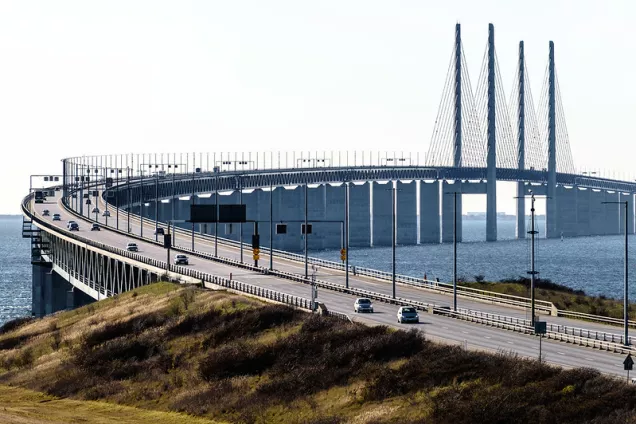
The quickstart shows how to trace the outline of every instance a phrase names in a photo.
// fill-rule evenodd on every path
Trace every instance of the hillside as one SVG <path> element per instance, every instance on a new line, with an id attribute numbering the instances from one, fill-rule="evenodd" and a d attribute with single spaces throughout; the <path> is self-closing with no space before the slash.
<path id="1" fill-rule="evenodd" d="M 133 408 L 134 413 L 175 412 L 174 421 L 161 421 L 160 416 L 152 422 L 187 422 L 186 413 L 216 422 L 263 423 L 460 423 L 560 422 L 595 423 L 633 422 L 636 418 L 636 387 L 602 376 L 590 369 L 564 370 L 504 353 L 493 355 L 428 342 L 421 333 L 391 330 L 385 327 L 370 327 L 311 315 L 283 306 L 269 304 L 236 295 L 159 283 L 72 311 L 37 320 L 8 323 L 0 332 L 0 385 L 0 402 L 21 402 L 22 411 L 31 396 L 35 410 L 41 395 L 54 402 L 76 402 L 71 410 L 76 413 L 111 404 Z M 113 407 L 112 421 L 100 414 L 102 422 L 123 422 Z M 8 385 L 47 394 L 15 392 Z M 39 420 L 14 422 L 48 422 L 46 415 Z M 10 417 L 11 408 L 0 413 Z"/>

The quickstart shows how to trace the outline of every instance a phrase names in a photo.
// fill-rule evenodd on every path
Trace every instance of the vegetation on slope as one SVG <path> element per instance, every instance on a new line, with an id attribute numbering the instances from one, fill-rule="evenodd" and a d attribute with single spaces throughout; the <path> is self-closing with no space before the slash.
<path id="1" fill-rule="evenodd" d="M 338 423 L 381 423 L 548 422 L 607 423 L 636 419 L 636 388 L 588 369 L 564 370 L 503 353 L 494 355 L 434 344 L 415 331 L 395 331 L 385 327 L 369 327 L 311 315 L 285 307 L 225 293 L 161 284 L 149 286 L 83 308 L 24 323 L 0 335 L 0 383 L 31 389 L 62 398 L 104 401 L 148 410 L 182 412 L 223 422 Z"/>
<path id="2" fill-rule="evenodd" d="M 589 296 L 582 290 L 577 290 L 551 282 L 549 279 L 536 279 L 535 284 L 535 293 L 536 299 L 552 302 L 558 309 L 623 319 L 623 300 L 611 299 L 604 296 Z M 515 279 L 507 279 L 496 282 L 488 282 L 480 281 L 473 282 L 461 281 L 459 284 L 464 286 L 523 297 L 530 298 L 530 279 L 523 277 Z M 630 303 L 630 313 L 636 313 L 636 304 Z M 476 276 L 479 281 L 482 276 Z"/>

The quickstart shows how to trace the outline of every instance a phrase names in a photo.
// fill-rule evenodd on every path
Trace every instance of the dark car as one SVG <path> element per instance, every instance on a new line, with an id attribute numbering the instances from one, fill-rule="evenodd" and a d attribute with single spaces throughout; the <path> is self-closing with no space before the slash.
<path id="1" fill-rule="evenodd" d="M 42 215 L 45 216 L 49 216 L 50 214 L 49 210 L 48 209 L 44 209 L 46 210 L 43 210 Z"/>
<path id="2" fill-rule="evenodd" d="M 154 234 L 157 235 L 164 235 L 165 233 L 164 234 L 164 229 L 161 227 L 157 227 L 155 230 Z"/>
<path id="3" fill-rule="evenodd" d="M 79 225 L 75 222 L 74 222 L 69 225 L 69 230 L 72 231 L 79 231 Z"/>
<path id="4" fill-rule="evenodd" d="M 97 223 L 93 223 L 91 227 L 91 231 L 100 231 L 100 227 Z"/>

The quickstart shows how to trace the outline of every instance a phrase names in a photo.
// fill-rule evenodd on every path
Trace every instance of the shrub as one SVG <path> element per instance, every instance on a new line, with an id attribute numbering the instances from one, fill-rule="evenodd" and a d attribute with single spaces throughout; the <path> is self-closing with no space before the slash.
<path id="1" fill-rule="evenodd" d="M 0 326 L 0 334 L 8 333 L 33 321 L 35 319 L 32 317 L 22 317 L 11 320 Z"/>

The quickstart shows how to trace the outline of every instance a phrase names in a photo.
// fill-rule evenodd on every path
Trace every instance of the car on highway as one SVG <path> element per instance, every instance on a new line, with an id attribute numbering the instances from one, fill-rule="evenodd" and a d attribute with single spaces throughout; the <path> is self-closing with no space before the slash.
<path id="1" fill-rule="evenodd" d="M 42 213 L 43 216 L 49 216 L 50 214 L 49 210 L 48 209 L 44 209 Z"/>
<path id="2" fill-rule="evenodd" d="M 67 229 L 71 229 L 70 228 L 72 224 L 77 224 L 77 222 L 73 220 L 69 220 L 67 223 Z"/>
<path id="3" fill-rule="evenodd" d="M 55 213 L 57 214 L 53 214 L 52 220 L 55 221 L 59 221 L 61 220 L 60 215 L 60 214 Z"/>
<path id="4" fill-rule="evenodd" d="M 181 254 L 177 254 L 174 259 L 174 264 L 177 265 L 181 264 L 182 265 L 188 265 L 188 257 L 185 255 Z"/>
<path id="5" fill-rule="evenodd" d="M 92 211 L 92 213 L 99 214 L 100 211 L 98 207 L 94 207 Z"/>
<path id="6" fill-rule="evenodd" d="M 164 229 L 161 227 L 157 227 L 155 230 L 154 235 L 164 235 L 165 233 L 164 234 Z"/>
<path id="7" fill-rule="evenodd" d="M 110 217 L 110 211 L 106 210 L 102 213 L 102 216 L 106 217 Z"/>
<path id="8" fill-rule="evenodd" d="M 79 227 L 78 223 L 74 222 L 69 225 L 69 231 L 79 231 Z"/>
<path id="9" fill-rule="evenodd" d="M 44 199 L 42 198 L 36 198 L 35 201 L 36 204 L 40 204 L 44 203 Z"/>
<path id="10" fill-rule="evenodd" d="M 138 248 L 137 244 L 133 242 L 129 242 L 128 244 L 127 242 L 126 250 L 129 251 L 134 252 L 138 252 Z"/>
<path id="11" fill-rule="evenodd" d="M 366 298 L 357 298 L 354 304 L 354 313 L 368 312 L 373 313 L 373 305 L 370 299 Z"/>
<path id="12" fill-rule="evenodd" d="M 92 203 L 90 199 L 86 199 L 85 204 L 87 205 L 91 205 Z"/>
<path id="13" fill-rule="evenodd" d="M 91 227 L 91 231 L 100 231 L 100 228 L 99 224 L 95 223 L 93 223 Z"/>
<path id="14" fill-rule="evenodd" d="M 409 322 L 419 323 L 419 316 L 416 309 L 411 306 L 403 306 L 398 309 L 397 315 L 397 319 L 398 323 L 402 323 Z"/>

